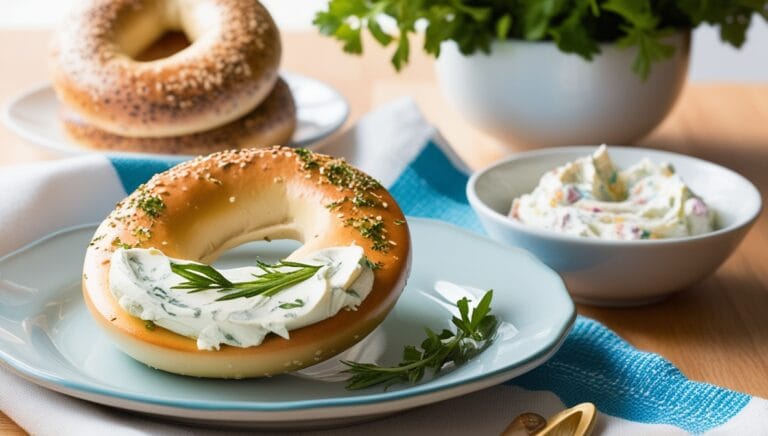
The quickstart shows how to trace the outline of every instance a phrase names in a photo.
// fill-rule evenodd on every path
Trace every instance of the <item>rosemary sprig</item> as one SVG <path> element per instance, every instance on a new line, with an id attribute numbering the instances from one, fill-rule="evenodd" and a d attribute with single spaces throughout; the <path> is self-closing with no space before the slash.
<path id="1" fill-rule="evenodd" d="M 345 361 L 341 362 L 350 368 L 345 371 L 351 374 L 346 387 L 351 390 L 362 389 L 381 384 L 389 386 L 402 382 L 416 383 L 424 377 L 426 370 L 431 370 L 432 376 L 436 376 L 448 365 L 461 365 L 484 350 L 491 344 L 498 326 L 497 318 L 490 314 L 493 291 L 488 290 L 470 314 L 468 298 L 461 298 L 456 304 L 461 317 L 452 317 L 452 322 L 456 328 L 456 333 L 446 329 L 438 334 L 428 328 L 424 328 L 427 336 L 419 348 L 410 344 L 404 348 L 402 361 L 398 366 L 384 367 L 373 364 Z"/>
<path id="2" fill-rule="evenodd" d="M 248 298 L 260 295 L 267 297 L 273 296 L 281 291 L 306 280 L 313 276 L 322 266 L 311 265 L 284 260 L 272 265 L 257 260 L 257 266 L 264 272 L 260 274 L 253 274 L 255 280 L 242 282 L 232 282 L 226 278 L 214 268 L 208 265 L 192 263 L 183 264 L 171 262 L 171 271 L 187 280 L 178 284 L 172 289 L 181 289 L 193 293 L 213 290 L 226 293 L 215 301 L 224 301 L 239 298 Z M 293 268 L 289 271 L 281 271 L 280 268 Z"/>

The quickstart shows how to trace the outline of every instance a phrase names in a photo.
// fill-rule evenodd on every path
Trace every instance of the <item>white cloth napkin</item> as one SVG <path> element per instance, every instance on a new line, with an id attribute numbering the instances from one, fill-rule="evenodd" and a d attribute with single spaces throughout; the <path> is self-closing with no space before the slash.
<path id="1" fill-rule="evenodd" d="M 610 383 L 633 383 L 593 367 L 579 368 L 580 357 L 573 352 L 592 345 L 595 352 L 625 360 L 646 359 L 667 368 L 674 368 L 658 356 L 640 353 L 595 322 L 581 318 L 562 350 L 543 368 L 525 382 L 528 389 L 506 384 L 370 422 L 343 428 L 297 434 L 339 435 L 352 434 L 498 434 L 518 414 L 529 411 L 549 416 L 564 408 L 563 402 L 554 392 L 574 398 L 567 374 L 574 374 L 586 386 L 609 383 L 599 388 L 610 393 Z M 99 222 L 126 193 L 123 181 L 107 157 L 92 155 L 38 164 L 0 168 L 0 257 L 54 231 L 80 224 Z M 231 429 L 202 428 L 129 413 L 51 392 L 19 377 L 6 368 L 0 368 L 0 409 L 27 431 L 36 435 L 231 434 Z M 437 158 L 450 163 L 461 172 L 467 170 L 409 98 L 393 102 L 364 117 L 355 127 L 320 151 L 341 156 L 378 178 L 387 186 L 401 182 L 411 163 L 424 156 L 425 147 L 437 147 L 441 154 Z M 673 408 L 693 397 L 695 404 L 712 405 L 712 398 L 695 398 L 698 392 L 707 397 L 711 391 L 729 398 L 740 398 L 743 403 L 719 421 L 702 414 L 701 421 L 693 424 L 669 414 L 647 413 L 647 403 L 634 408 L 630 402 L 610 409 L 613 415 L 599 413 L 597 432 L 607 434 L 687 434 L 682 428 L 702 428 L 714 434 L 768 434 L 768 401 L 686 381 L 679 373 L 665 379 L 671 392 L 681 384 L 694 384 L 680 401 L 671 394 L 658 402 L 658 407 Z M 452 216 L 472 214 L 464 204 L 452 212 Z M 408 182 L 417 196 L 421 181 L 414 179 Z M 593 400 L 586 394 L 579 401 Z M 599 404 L 613 405 L 610 399 Z M 442 171 L 436 163 L 433 171 Z M 640 395 L 649 397 L 653 392 Z"/>

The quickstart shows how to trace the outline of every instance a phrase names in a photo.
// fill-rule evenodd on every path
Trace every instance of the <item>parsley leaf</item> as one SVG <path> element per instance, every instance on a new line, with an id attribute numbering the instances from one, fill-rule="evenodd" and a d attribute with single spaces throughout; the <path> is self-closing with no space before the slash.
<path id="1" fill-rule="evenodd" d="M 390 62 L 399 71 L 409 62 L 411 37 L 416 31 L 417 23 L 424 23 L 423 49 L 429 54 L 439 57 L 442 42 L 454 41 L 462 53 L 489 52 L 492 42 L 509 38 L 531 40 L 553 40 L 562 52 L 576 54 L 589 61 L 599 53 L 599 42 L 616 42 L 619 46 L 636 48 L 637 55 L 632 68 L 643 79 L 647 78 L 654 64 L 669 58 L 674 54 L 674 48 L 663 40 L 675 31 L 686 31 L 704 23 L 719 27 L 721 38 L 736 47 L 743 45 L 753 15 L 759 15 L 768 21 L 768 0 L 486 0 L 329 0 L 327 10 L 318 12 L 313 21 L 321 33 L 339 40 L 347 53 L 360 54 L 363 50 L 362 32 L 367 31 L 377 43 L 383 46 L 395 45 Z M 383 26 L 384 20 L 394 22 L 396 26 Z"/>

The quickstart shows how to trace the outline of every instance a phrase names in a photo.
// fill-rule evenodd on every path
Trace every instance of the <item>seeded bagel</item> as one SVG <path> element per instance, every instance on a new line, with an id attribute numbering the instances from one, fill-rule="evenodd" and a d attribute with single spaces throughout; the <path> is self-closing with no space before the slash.
<path id="1" fill-rule="evenodd" d="M 225 125 L 208 131 L 179 136 L 138 138 L 122 136 L 110 133 L 88 124 L 77 114 L 66 108 L 62 108 L 60 116 L 65 131 L 72 140 L 86 147 L 101 150 L 172 154 L 203 155 L 229 149 L 252 148 L 266 147 L 290 142 L 296 126 L 296 108 L 289 87 L 283 80 L 279 80 L 266 100 L 254 110 L 243 117 Z"/>
<path id="2" fill-rule="evenodd" d="M 411 261 L 410 235 L 403 214 L 394 199 L 379 183 L 342 160 L 300 149 L 274 147 L 269 149 L 253 149 L 226 151 L 188 161 L 155 176 L 120 203 L 98 228 L 86 252 L 83 279 L 84 298 L 97 323 L 125 353 L 153 367 L 185 375 L 232 378 L 265 376 L 299 369 L 329 358 L 360 341 L 381 322 L 393 306 L 404 287 Z M 210 263 L 226 250 L 250 240 L 297 239 L 304 244 L 288 258 L 299 258 L 323 248 L 356 244 L 362 248 L 375 275 L 372 291 L 355 311 L 343 311 L 328 319 L 290 332 L 290 339 L 269 335 L 261 345 L 248 348 L 224 346 L 218 351 L 199 350 L 195 340 L 159 327 L 148 329 L 144 322 L 124 311 L 110 291 L 109 271 L 112 253 L 119 247 L 157 248 L 170 257 Z"/>
<path id="3" fill-rule="evenodd" d="M 54 87 L 60 100 L 90 125 L 113 134 L 130 137 L 153 137 L 178 136 L 204 131 L 227 124 L 248 114 L 267 97 L 277 80 L 281 49 L 278 30 L 267 10 L 256 0 L 86 0 L 72 13 L 55 37 L 51 66 Z M 190 46 L 168 57 L 147 62 L 135 60 L 138 55 L 166 32 L 181 30 L 192 41 Z"/>

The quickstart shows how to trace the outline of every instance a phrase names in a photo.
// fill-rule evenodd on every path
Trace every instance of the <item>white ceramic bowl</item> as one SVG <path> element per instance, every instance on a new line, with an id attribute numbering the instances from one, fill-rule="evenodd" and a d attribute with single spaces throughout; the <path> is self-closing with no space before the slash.
<path id="1" fill-rule="evenodd" d="M 688 69 L 690 34 L 686 32 L 670 36 L 667 42 L 677 49 L 672 58 L 653 64 L 650 75 L 644 83 L 631 69 L 637 52 L 635 48 L 621 49 L 612 44 L 600 44 L 601 52 L 590 63 L 579 56 L 560 52 L 553 42 L 511 40 L 493 42 L 490 54 L 479 53 L 463 56 L 454 42 L 444 42 L 435 68 L 443 94 L 461 114 L 479 127 L 518 147 L 559 146 L 577 143 L 630 143 L 653 129 L 670 111 L 684 84 Z"/>
<path id="2" fill-rule="evenodd" d="M 718 218 L 718 229 L 712 233 L 691 237 L 656 240 L 610 241 L 566 235 L 530 227 L 507 217 L 513 199 L 533 190 L 542 174 L 563 164 L 593 152 L 595 147 L 574 146 L 539 150 L 521 153 L 477 172 L 470 178 L 467 188 L 469 201 L 487 231 L 494 239 L 529 250 L 562 275 L 574 299 L 587 304 L 621 306 L 649 303 L 696 283 L 714 271 L 735 250 L 761 211 L 761 197 L 754 185 L 739 174 L 716 164 L 688 156 L 645 148 L 608 147 L 612 158 L 619 167 L 625 168 L 647 156 L 656 162 L 670 162 L 696 194 L 716 211 Z"/>

